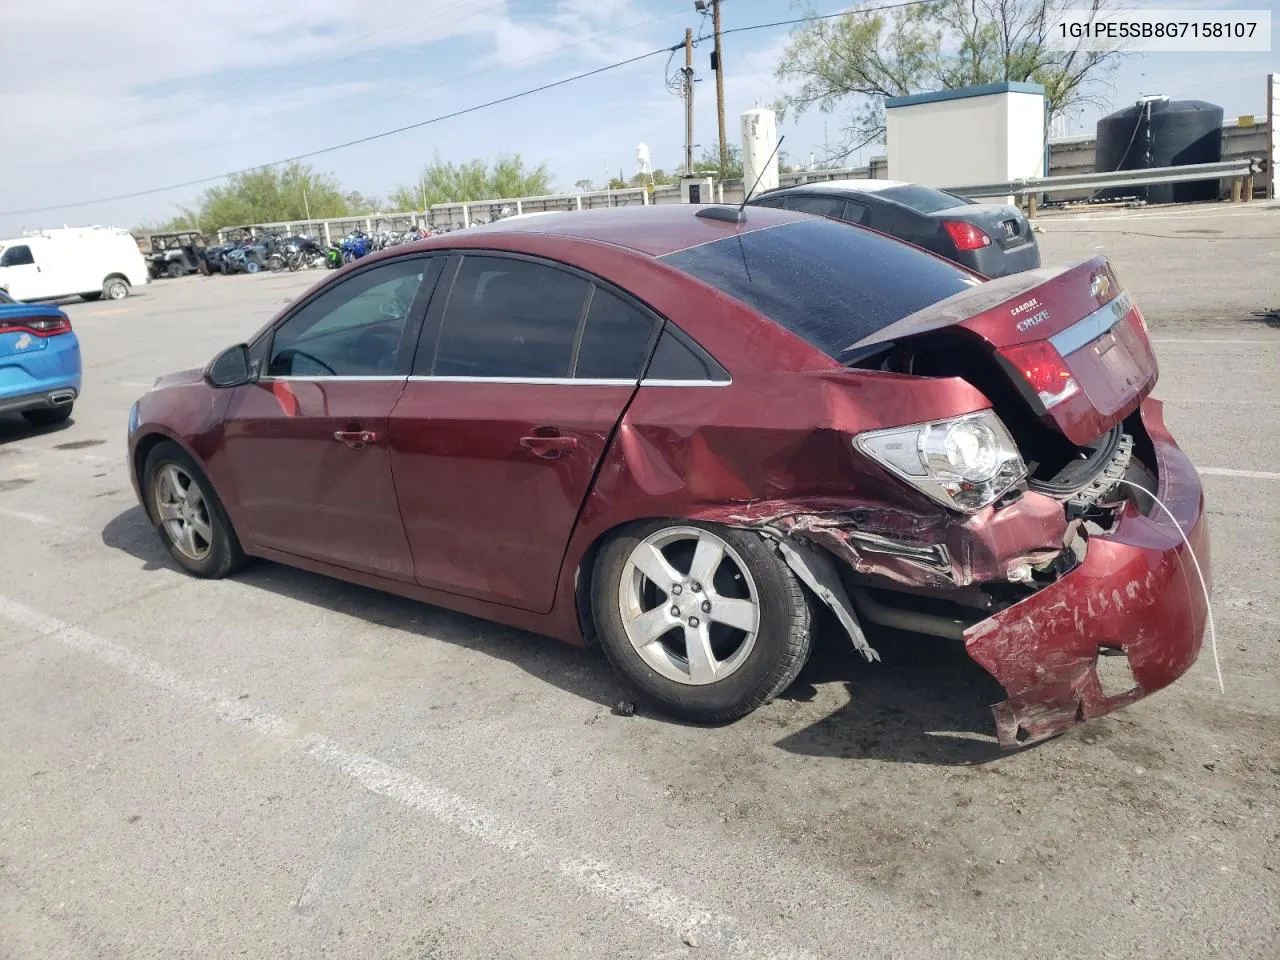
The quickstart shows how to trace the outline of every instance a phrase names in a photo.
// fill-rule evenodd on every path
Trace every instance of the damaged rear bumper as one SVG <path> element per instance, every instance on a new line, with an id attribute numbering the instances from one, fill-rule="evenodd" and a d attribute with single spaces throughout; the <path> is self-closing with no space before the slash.
<path id="1" fill-rule="evenodd" d="M 1185 534 L 1207 581 L 1209 574 L 1209 540 L 1200 478 L 1165 428 L 1160 402 L 1147 399 L 1140 414 L 1154 448 L 1160 496 L 1174 520 L 1157 505 L 1145 517 L 1131 505 L 1109 534 L 1089 538 L 1086 556 L 1076 569 L 1033 595 L 968 628 L 963 635 L 969 655 L 1001 683 L 1009 699 L 993 708 L 1001 746 L 1014 747 L 1053 737 L 1075 723 L 1111 712 L 1166 686 L 1186 672 L 1199 653 L 1208 614 L 1206 600 L 1179 526 Z M 1098 660 L 1103 651 L 1126 657 L 1134 681 L 1128 689 L 1107 692 L 1099 678 Z"/>

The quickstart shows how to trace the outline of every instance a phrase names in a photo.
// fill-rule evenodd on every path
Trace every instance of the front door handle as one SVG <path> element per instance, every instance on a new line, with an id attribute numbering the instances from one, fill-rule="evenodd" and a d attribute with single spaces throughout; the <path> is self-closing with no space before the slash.
<path id="1" fill-rule="evenodd" d="M 521 446 L 529 450 L 535 455 L 543 458 L 552 459 L 560 457 L 563 453 L 575 449 L 580 445 L 576 437 L 562 435 L 552 429 L 540 429 L 535 435 L 520 437 Z"/>
<path id="2" fill-rule="evenodd" d="M 362 430 L 340 430 L 332 434 L 335 440 L 343 443 L 351 449 L 362 449 L 366 446 L 376 443 L 378 438 L 375 432 Z"/>

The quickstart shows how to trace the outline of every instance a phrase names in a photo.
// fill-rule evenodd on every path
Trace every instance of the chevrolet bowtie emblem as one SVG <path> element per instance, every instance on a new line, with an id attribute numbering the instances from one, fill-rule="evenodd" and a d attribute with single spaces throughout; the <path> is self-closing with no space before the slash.
<path id="1" fill-rule="evenodd" d="M 1091 294 L 1096 298 L 1104 298 L 1110 293 L 1110 281 L 1107 273 L 1099 273 L 1092 278 L 1091 287 Z"/>

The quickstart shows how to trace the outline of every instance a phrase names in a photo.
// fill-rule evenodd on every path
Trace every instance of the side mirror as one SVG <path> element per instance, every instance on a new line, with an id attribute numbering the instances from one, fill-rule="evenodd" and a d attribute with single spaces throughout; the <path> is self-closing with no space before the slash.
<path id="1" fill-rule="evenodd" d="M 212 361 L 206 370 L 205 377 L 208 383 L 217 388 L 226 388 L 238 386 L 251 382 L 253 378 L 248 345 L 239 344 L 223 351 Z"/>

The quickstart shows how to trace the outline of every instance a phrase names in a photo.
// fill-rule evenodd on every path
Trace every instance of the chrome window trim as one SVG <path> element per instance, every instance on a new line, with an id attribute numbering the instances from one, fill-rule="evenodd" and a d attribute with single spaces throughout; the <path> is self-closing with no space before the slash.
<path id="1" fill-rule="evenodd" d="M 619 379 L 508 377 L 468 376 L 458 375 L 413 375 L 408 378 L 410 382 L 475 383 L 502 384 L 557 385 L 602 386 L 619 386 L 634 387 L 638 384 L 635 378 Z"/>
<path id="2" fill-rule="evenodd" d="M 646 379 L 639 381 L 632 379 L 552 378 L 411 375 L 407 379 L 411 382 L 471 383 L 579 386 L 613 386 L 704 387 L 728 387 L 732 381 L 678 380 Z"/>
<path id="3" fill-rule="evenodd" d="M 1066 357 L 1081 349 L 1111 329 L 1127 316 L 1133 306 L 1132 299 L 1127 290 L 1123 291 L 1102 307 L 1049 338 L 1050 342 L 1062 357 Z"/>
<path id="4" fill-rule="evenodd" d="M 640 380 L 640 386 L 663 387 L 726 387 L 731 385 L 732 380 L 719 381 L 707 380 L 677 380 L 656 378 L 650 379 Z"/>
<path id="5" fill-rule="evenodd" d="M 406 380 L 406 375 L 378 376 L 338 375 L 318 375 L 316 376 L 265 376 L 258 379 L 258 383 L 277 382 L 330 382 L 334 381 L 351 382 L 397 382 Z"/>

